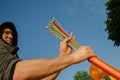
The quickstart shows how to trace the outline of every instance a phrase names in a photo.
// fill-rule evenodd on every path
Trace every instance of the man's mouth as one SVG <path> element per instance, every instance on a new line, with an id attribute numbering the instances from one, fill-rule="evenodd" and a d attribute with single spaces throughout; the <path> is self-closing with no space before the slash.
<path id="1" fill-rule="evenodd" d="M 6 41 L 8 44 L 12 44 L 12 40 L 11 39 L 7 39 Z"/>

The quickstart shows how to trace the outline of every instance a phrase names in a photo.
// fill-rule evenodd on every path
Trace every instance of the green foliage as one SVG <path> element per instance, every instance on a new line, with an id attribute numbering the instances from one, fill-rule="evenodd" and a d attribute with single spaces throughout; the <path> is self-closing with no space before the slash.
<path id="1" fill-rule="evenodd" d="M 92 79 L 88 73 L 87 71 L 82 71 L 84 70 L 76 72 L 76 74 L 74 76 L 74 80 L 92 80 Z"/>
<path id="2" fill-rule="evenodd" d="M 114 42 L 114 46 L 119 46 L 120 44 L 120 0 L 108 0 L 106 3 L 107 16 L 107 20 L 105 21 L 106 25 L 105 31 L 107 31 L 108 35 L 108 39 L 112 40 Z"/>

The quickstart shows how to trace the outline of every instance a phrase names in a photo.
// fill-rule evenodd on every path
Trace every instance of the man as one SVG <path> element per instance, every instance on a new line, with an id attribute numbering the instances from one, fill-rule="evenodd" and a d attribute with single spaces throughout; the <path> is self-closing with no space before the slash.
<path id="1" fill-rule="evenodd" d="M 72 53 L 72 49 L 71 47 L 67 45 L 67 43 L 71 38 L 69 37 L 62 41 L 61 40 L 60 47 L 60 51 L 58 56 L 54 58 L 48 59 L 40 59 L 26 60 L 22 60 L 18 58 L 17 53 L 16 53 L 18 49 L 17 44 L 17 32 L 15 28 L 15 25 L 11 22 L 5 22 L 0 25 L 0 80 L 55 80 L 58 75 L 60 72 L 62 70 L 71 65 L 79 63 L 93 56 L 96 56 L 93 50 L 88 46 L 82 46 L 78 49 Z M 71 34 L 70 36 L 72 37 L 73 35 Z"/>

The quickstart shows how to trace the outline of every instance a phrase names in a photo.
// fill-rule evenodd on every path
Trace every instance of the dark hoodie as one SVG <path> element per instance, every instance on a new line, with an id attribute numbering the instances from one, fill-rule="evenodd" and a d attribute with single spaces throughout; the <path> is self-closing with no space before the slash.
<path id="1" fill-rule="evenodd" d="M 15 30 L 15 25 L 11 22 L 5 22 L 1 24 L 0 27 L 0 80 L 12 80 L 12 77 L 14 72 L 15 66 L 18 61 L 20 61 L 20 60 L 17 55 L 17 49 L 18 51 L 17 43 L 18 39 L 17 41 L 18 37 L 18 35 L 16 29 Z M 6 29 L 4 28 L 8 28 L 12 30 L 13 34 L 13 43 L 14 44 L 10 45 L 3 40 L 1 36 L 2 34 L 3 29 Z"/>

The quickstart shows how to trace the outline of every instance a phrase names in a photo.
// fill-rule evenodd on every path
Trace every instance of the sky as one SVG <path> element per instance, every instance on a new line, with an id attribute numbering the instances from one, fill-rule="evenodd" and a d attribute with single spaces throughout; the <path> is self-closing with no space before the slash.
<path id="1" fill-rule="evenodd" d="M 99 58 L 114 67 L 120 70 L 120 64 L 119 66 L 120 57 L 119 59 L 120 53 L 120 47 L 115 47 L 113 42 L 110 40 L 108 40 L 108 36 L 107 32 L 105 32 L 106 25 L 105 24 L 106 18 L 107 20 L 106 9 L 105 4 L 107 0 L 0 0 L 0 23 L 7 21 L 10 21 L 14 23 L 17 29 L 19 37 L 18 45 L 20 49 L 19 49 L 18 53 L 21 59 L 26 60 L 30 59 L 49 58 L 53 58 L 57 56 L 59 52 L 59 46 L 60 40 L 51 34 L 50 33 L 46 28 L 46 27 L 50 22 L 53 18 L 55 18 L 65 30 L 68 34 L 71 32 L 77 37 L 76 42 L 81 45 L 87 45 L 91 47 L 96 53 Z M 73 65 L 63 70 L 57 78 L 56 80 L 73 80 L 73 78 L 74 74 L 78 71 L 84 70 L 89 72 L 90 64 L 87 60 L 83 62 L 78 64 Z"/>

